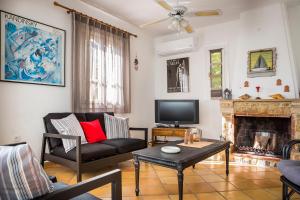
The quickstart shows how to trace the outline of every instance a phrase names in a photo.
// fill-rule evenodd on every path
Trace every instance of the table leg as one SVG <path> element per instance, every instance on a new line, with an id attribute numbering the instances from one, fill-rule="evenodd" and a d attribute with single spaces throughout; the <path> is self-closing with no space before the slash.
<path id="1" fill-rule="evenodd" d="M 139 196 L 139 180 L 140 164 L 138 158 L 139 157 L 134 157 L 135 174 L 136 189 L 135 190 L 136 196 Z"/>
<path id="2" fill-rule="evenodd" d="M 152 146 L 155 146 L 157 139 L 157 137 L 152 135 Z"/>
<path id="3" fill-rule="evenodd" d="M 184 179 L 183 171 L 182 169 L 178 169 L 178 176 L 177 174 L 178 178 L 178 190 L 179 200 L 183 200 L 183 177 Z"/>
<path id="4" fill-rule="evenodd" d="M 230 145 L 227 145 L 226 148 L 225 153 L 226 151 L 226 174 L 228 177 L 229 173 L 229 153 Z"/>

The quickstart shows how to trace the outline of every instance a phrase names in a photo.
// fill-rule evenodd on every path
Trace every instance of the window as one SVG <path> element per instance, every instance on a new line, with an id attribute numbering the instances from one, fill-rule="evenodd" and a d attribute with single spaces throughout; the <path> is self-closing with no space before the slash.
<path id="1" fill-rule="evenodd" d="M 215 50 L 210 50 L 210 75 L 211 93 L 211 97 L 213 98 L 217 98 L 222 97 L 223 90 L 222 89 L 222 49 L 213 49 Z"/>
<path id="2" fill-rule="evenodd" d="M 122 70 L 123 60 L 119 52 L 110 44 L 105 46 L 98 42 L 91 40 L 90 43 L 90 55 L 91 53 L 90 61 L 91 65 L 90 74 L 90 104 L 106 110 L 108 109 L 109 111 L 115 107 L 116 108 L 121 107 L 124 102 L 122 93 L 123 87 L 123 81 Z"/>
<path id="3" fill-rule="evenodd" d="M 73 108 L 74 112 L 103 112 L 130 113 L 131 108 L 130 101 L 130 34 L 97 21 L 97 20 L 74 13 L 73 19 L 74 21 L 73 31 L 74 35 L 73 56 Z"/>

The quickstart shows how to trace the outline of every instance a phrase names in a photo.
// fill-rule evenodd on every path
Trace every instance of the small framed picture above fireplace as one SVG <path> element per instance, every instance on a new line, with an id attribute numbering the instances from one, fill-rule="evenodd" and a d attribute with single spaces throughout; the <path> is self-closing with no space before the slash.
<path id="1" fill-rule="evenodd" d="M 248 52 L 248 71 L 247 76 L 250 78 L 256 77 L 260 77 L 275 76 L 276 74 L 276 65 L 277 57 L 276 48 L 270 48 L 266 49 L 263 49 L 251 51 Z"/>

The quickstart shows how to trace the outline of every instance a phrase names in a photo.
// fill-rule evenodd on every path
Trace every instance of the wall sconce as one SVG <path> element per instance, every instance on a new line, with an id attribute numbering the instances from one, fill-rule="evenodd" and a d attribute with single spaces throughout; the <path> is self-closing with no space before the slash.
<path id="1" fill-rule="evenodd" d="M 137 72 L 139 68 L 138 63 L 139 65 L 139 62 L 137 56 L 136 56 L 134 60 L 134 68 Z"/>

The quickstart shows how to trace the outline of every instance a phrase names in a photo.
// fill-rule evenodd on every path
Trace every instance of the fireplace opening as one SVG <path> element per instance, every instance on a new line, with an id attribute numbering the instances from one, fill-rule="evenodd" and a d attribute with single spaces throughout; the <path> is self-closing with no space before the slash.
<path id="1" fill-rule="evenodd" d="M 239 153 L 253 154 L 256 155 L 275 157 L 281 157 L 282 153 L 282 149 L 283 145 L 291 139 L 291 118 L 267 117 L 257 117 L 235 116 L 235 151 Z"/>

